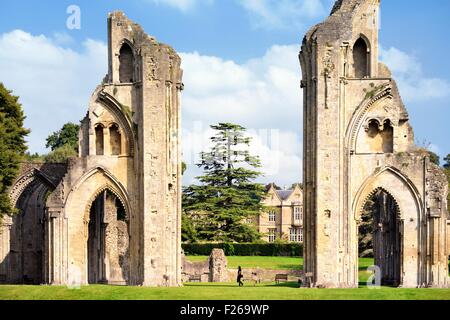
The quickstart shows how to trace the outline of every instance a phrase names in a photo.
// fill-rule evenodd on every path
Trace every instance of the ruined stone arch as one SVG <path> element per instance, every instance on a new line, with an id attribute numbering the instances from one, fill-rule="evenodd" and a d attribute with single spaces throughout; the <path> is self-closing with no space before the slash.
<path id="1" fill-rule="evenodd" d="M 393 97 L 391 92 L 392 90 L 390 86 L 384 86 L 375 91 L 370 95 L 367 96 L 353 114 L 353 116 L 347 128 L 345 142 L 346 140 L 346 146 L 350 153 L 356 153 L 357 136 L 360 131 L 365 129 L 363 127 L 367 124 L 363 121 L 366 119 L 367 115 L 371 109 L 379 104 L 381 104 L 392 101 Z"/>
<path id="2" fill-rule="evenodd" d="M 420 219 L 423 211 L 423 205 L 419 196 L 419 192 L 412 182 L 396 168 L 392 167 L 385 167 L 366 179 L 359 189 L 353 201 L 352 208 L 355 221 L 359 221 L 361 212 L 363 209 L 365 204 L 370 197 L 377 189 L 381 189 L 390 195 L 395 199 L 403 199 L 402 201 L 397 200 L 397 204 L 399 209 L 401 219 L 405 220 L 406 218 Z M 408 210 L 408 202 L 405 198 L 405 192 L 409 192 L 411 198 L 416 210 L 412 211 L 417 214 L 411 215 L 411 210 Z M 398 197 L 398 193 L 402 193 L 402 197 Z"/>
<path id="3" fill-rule="evenodd" d="M 109 191 L 115 195 L 122 205 L 125 210 L 126 215 L 126 219 L 128 222 L 130 215 L 130 207 L 128 202 L 122 193 L 115 187 L 111 184 L 105 184 L 97 189 L 88 201 L 85 211 L 84 219 L 84 223 L 89 223 L 89 213 L 91 209 L 93 202 L 97 199 L 99 195 L 105 191 Z"/>
<path id="4" fill-rule="evenodd" d="M 354 222 L 354 231 L 356 236 L 358 233 L 358 226 L 362 212 L 367 201 L 377 190 L 382 190 L 390 196 L 394 201 L 398 211 L 398 218 L 397 235 L 399 240 L 398 255 L 397 259 L 399 276 L 397 285 L 408 287 L 413 287 L 420 282 L 421 275 L 418 271 L 422 262 L 420 258 L 420 253 L 423 249 L 421 242 L 422 232 L 421 226 L 424 219 L 425 219 L 423 205 L 419 195 L 420 193 L 410 179 L 404 175 L 401 171 L 393 167 L 385 167 L 372 175 L 363 183 L 355 197 L 352 207 Z M 356 259 L 358 253 L 358 244 L 354 245 L 354 254 Z M 418 272 L 409 272 L 405 273 L 404 270 L 415 270 Z"/>
<path id="5" fill-rule="evenodd" d="M 135 148 L 135 134 L 133 129 L 134 127 L 131 111 L 125 106 L 121 104 L 112 96 L 105 91 L 101 91 L 98 96 L 99 102 L 114 116 L 115 120 L 121 131 L 122 137 L 120 138 L 124 139 L 124 149 L 121 153 L 128 156 L 133 156 Z"/>
<path id="6" fill-rule="evenodd" d="M 46 202 L 48 194 L 55 189 L 54 183 L 43 173 L 38 168 L 33 168 L 25 173 L 17 179 L 10 192 L 10 196 L 13 206 L 18 209 L 18 213 L 10 216 L 6 219 L 8 243 L 4 244 L 4 248 L 8 251 L 6 258 L 0 261 L 0 270 L 3 269 L 10 270 L 3 274 L 5 282 L 20 284 L 42 284 L 45 280 L 45 267 L 44 265 L 46 253 L 45 238 L 45 222 L 47 219 L 46 212 L 47 206 Z M 1 266 L 3 264 L 9 265 L 7 267 Z"/>
<path id="7" fill-rule="evenodd" d="M 49 189 L 54 190 L 56 187 L 50 179 L 46 177 L 46 175 L 34 167 L 33 169 L 25 173 L 17 179 L 13 186 L 11 187 L 9 195 L 11 200 L 12 206 L 15 207 L 20 197 L 26 188 L 38 178 L 41 182 L 49 187 Z"/>
<path id="8" fill-rule="evenodd" d="M 97 192 L 97 196 L 101 191 L 104 191 L 106 186 L 110 187 L 112 192 L 117 193 L 116 195 L 121 199 L 128 214 L 130 211 L 130 199 L 128 193 L 125 188 L 119 180 L 105 168 L 99 166 L 94 168 L 90 170 L 80 178 L 77 181 L 67 197 L 64 205 L 67 206 L 74 194 L 76 192 L 85 184 L 92 186 L 90 183 L 85 183 L 95 175 L 100 175 L 104 177 L 104 181 L 99 188 L 98 184 L 95 184 L 96 187 L 92 190 L 91 195 Z"/>

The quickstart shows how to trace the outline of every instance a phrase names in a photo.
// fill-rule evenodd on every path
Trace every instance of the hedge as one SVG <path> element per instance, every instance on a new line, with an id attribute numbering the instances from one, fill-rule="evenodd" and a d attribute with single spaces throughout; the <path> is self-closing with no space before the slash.
<path id="1" fill-rule="evenodd" d="M 186 255 L 209 256 L 213 249 L 223 249 L 226 256 L 293 256 L 297 257 L 303 255 L 303 245 L 298 243 L 289 243 L 285 244 L 273 243 L 244 243 L 240 244 L 234 243 L 199 243 L 197 244 L 182 244 L 182 247 Z"/>

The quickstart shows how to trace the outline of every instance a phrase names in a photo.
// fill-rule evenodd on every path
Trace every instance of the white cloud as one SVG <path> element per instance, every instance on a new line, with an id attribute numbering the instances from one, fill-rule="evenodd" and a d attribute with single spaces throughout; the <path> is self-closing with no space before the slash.
<path id="1" fill-rule="evenodd" d="M 36 36 L 20 30 L 17 30 L 0 35 L 0 79 L 14 94 L 19 96 L 27 117 L 25 125 L 32 130 L 28 139 L 31 152 L 43 152 L 45 148 L 45 140 L 49 134 L 61 128 L 64 123 L 71 121 L 76 123 L 83 118 L 86 113 L 89 98 L 96 86 L 100 83 L 107 71 L 107 46 L 103 43 L 88 39 L 83 44 L 83 51 L 79 53 L 70 49 L 61 47 L 59 43 L 65 37 L 49 38 L 42 35 Z"/>
<path id="2" fill-rule="evenodd" d="M 254 27 L 259 28 L 274 29 L 296 27 L 301 26 L 304 22 L 304 20 L 319 17 L 325 13 L 325 9 L 322 0 L 237 0 L 240 5 L 250 13 Z"/>
<path id="3" fill-rule="evenodd" d="M 185 178 L 185 183 L 193 182 L 193 177 L 201 173 L 192 165 L 198 161 L 198 154 L 209 146 L 208 138 L 212 132 L 207 129 L 209 125 L 221 122 L 230 122 L 239 124 L 249 129 L 249 135 L 253 137 L 252 151 L 261 157 L 266 177 L 261 181 L 290 184 L 301 180 L 301 164 L 302 144 L 301 140 L 302 120 L 302 106 L 301 91 L 299 87 L 300 71 L 298 60 L 298 45 L 290 46 L 272 46 L 264 56 L 241 64 L 216 57 L 203 56 L 196 52 L 181 54 L 183 63 L 185 90 L 182 96 L 184 132 L 183 148 L 185 161 L 191 165 Z"/>
<path id="4" fill-rule="evenodd" d="M 439 98 L 448 97 L 450 94 L 450 82 L 444 79 L 428 77 L 423 71 L 422 65 L 415 56 L 406 53 L 394 47 L 387 49 L 380 47 L 380 58 L 391 70 L 398 83 L 401 95 L 406 102 L 412 102 L 423 101 L 432 98 Z"/>
<path id="5" fill-rule="evenodd" d="M 213 0 L 148 0 L 155 4 L 159 5 L 161 4 L 170 6 L 175 8 L 183 12 L 186 12 L 190 10 L 199 4 L 211 4 L 215 1 Z"/>
<path id="6" fill-rule="evenodd" d="M 241 64 L 216 57 L 203 56 L 198 53 L 182 53 L 184 73 L 184 82 L 186 86 L 182 99 L 184 137 L 183 146 L 185 159 L 190 165 L 190 169 L 187 173 L 185 183 L 189 183 L 200 172 L 193 169 L 199 153 L 207 148 L 210 134 L 209 126 L 221 122 L 232 122 L 245 126 L 254 139 L 252 150 L 261 157 L 266 175 L 262 182 L 276 182 L 280 184 L 290 184 L 301 179 L 301 154 L 302 106 L 301 92 L 299 88 L 300 70 L 297 59 L 298 50 L 297 45 L 291 46 L 272 46 L 264 56 Z M 68 121 L 76 122 L 82 119 L 86 113 L 90 96 L 107 72 L 107 48 L 104 43 L 92 40 L 84 41 L 81 53 L 64 47 L 59 43 L 66 42 L 64 37 L 48 37 L 41 35 L 35 36 L 20 30 L 16 30 L 0 36 L 0 80 L 19 97 L 27 117 L 25 125 L 33 130 L 28 140 L 31 152 L 44 152 L 45 140 L 48 135 L 57 130 Z"/>

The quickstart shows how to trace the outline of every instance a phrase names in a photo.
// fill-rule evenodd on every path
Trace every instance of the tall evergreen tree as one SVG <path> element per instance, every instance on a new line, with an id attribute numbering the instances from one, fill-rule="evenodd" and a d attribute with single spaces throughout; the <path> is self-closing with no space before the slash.
<path id="1" fill-rule="evenodd" d="M 261 201 L 265 194 L 264 186 L 253 181 L 263 174 L 256 170 L 261 167 L 259 158 L 251 155 L 248 148 L 252 140 L 244 135 L 246 129 L 238 125 L 227 123 L 222 123 L 210 127 L 217 132 L 211 139 L 214 145 L 209 151 L 201 153 L 201 160 L 198 166 L 203 169 L 204 175 L 197 178 L 202 184 L 198 186 L 192 185 L 184 189 L 183 198 L 184 215 L 195 216 L 195 234 L 199 240 L 208 241 L 237 242 L 252 242 L 260 239 L 261 235 L 257 232 L 256 228 L 250 221 L 259 214 L 262 208 Z"/>
<path id="2" fill-rule="evenodd" d="M 25 141 L 25 137 L 29 134 L 29 131 L 23 127 L 25 117 L 21 106 L 18 101 L 18 97 L 12 95 L 10 91 L 6 89 L 2 83 L 0 83 L 0 216 L 4 214 L 12 213 L 13 211 L 8 193 L 8 190 L 12 185 L 17 176 L 20 163 L 27 149 Z"/>

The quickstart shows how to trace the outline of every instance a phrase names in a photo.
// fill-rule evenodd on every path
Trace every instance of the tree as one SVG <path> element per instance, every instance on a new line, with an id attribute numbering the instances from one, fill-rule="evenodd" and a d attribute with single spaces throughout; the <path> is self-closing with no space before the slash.
<path id="1" fill-rule="evenodd" d="M 184 214 L 188 217 L 195 216 L 195 228 L 199 240 L 208 241 L 237 242 L 252 242 L 261 238 L 254 225 L 248 222 L 254 217 L 260 214 L 262 207 L 261 200 L 265 195 L 265 190 L 263 185 L 252 182 L 262 175 L 257 169 L 261 167 L 259 158 L 251 155 L 248 150 L 251 139 L 244 136 L 245 128 L 229 123 L 221 123 L 210 127 L 217 132 L 211 139 L 214 145 L 209 152 L 202 152 L 198 167 L 203 168 L 204 175 L 197 178 L 202 184 L 194 185 L 184 188 L 183 197 Z"/>
<path id="2" fill-rule="evenodd" d="M 78 138 L 80 126 L 76 124 L 68 122 L 64 125 L 61 130 L 55 132 L 47 138 L 46 148 L 51 148 L 52 152 L 53 151 L 64 146 L 69 145 L 78 153 Z"/>
<path id="3" fill-rule="evenodd" d="M 48 154 L 48 155 L 44 156 L 44 162 L 47 163 L 64 163 L 71 157 L 76 157 L 78 154 L 76 150 L 74 150 L 73 146 L 69 144 L 67 144 L 60 147 L 58 148 Z"/>
<path id="4" fill-rule="evenodd" d="M 431 151 L 428 151 L 430 157 L 430 161 L 435 164 L 439 166 L 440 164 L 440 157 L 435 153 Z"/>
<path id="5" fill-rule="evenodd" d="M 20 163 L 27 149 L 25 141 L 25 137 L 29 134 L 29 130 L 25 129 L 23 125 L 25 117 L 21 105 L 18 101 L 18 97 L 12 95 L 10 91 L 6 89 L 2 83 L 0 83 L 0 215 L 13 213 L 13 209 L 9 197 L 8 190 L 12 185 L 18 174 Z"/>
<path id="6" fill-rule="evenodd" d="M 71 157 L 76 157 L 78 154 L 78 146 L 79 132 L 80 126 L 69 122 L 64 125 L 59 131 L 55 132 L 48 137 L 46 147 L 51 149 L 53 151 L 43 157 L 46 163 L 64 163 Z"/>
<path id="7" fill-rule="evenodd" d="M 450 154 L 449 154 L 444 158 L 444 162 L 445 160 L 444 168 L 449 169 L 450 169 Z"/>

